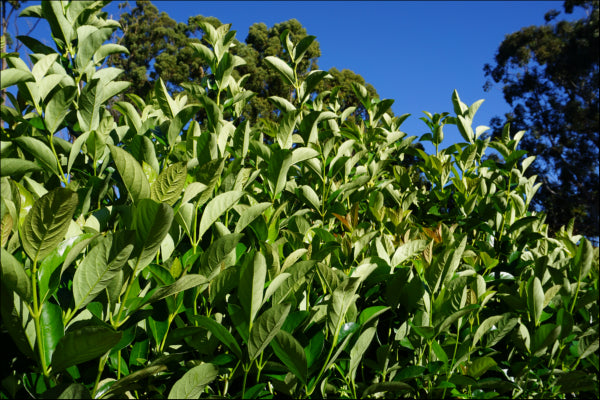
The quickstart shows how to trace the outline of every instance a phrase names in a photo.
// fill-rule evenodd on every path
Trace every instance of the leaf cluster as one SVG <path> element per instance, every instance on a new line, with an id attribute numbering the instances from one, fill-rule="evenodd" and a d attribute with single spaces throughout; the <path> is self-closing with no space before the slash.
<path id="1" fill-rule="evenodd" d="M 3 72 L 3 86 L 16 85 L 19 93 L 1 110 L 9 125 L 1 127 L 1 334 L 7 343 L 1 388 L 2 397 L 132 398 L 275 398 L 528 397 L 561 398 L 598 396 L 598 249 L 567 225 L 556 235 L 549 234 L 547 222 L 530 207 L 540 184 L 525 174 L 534 160 L 518 148 L 524 132 L 512 133 L 507 125 L 498 139 L 483 138 L 487 127 L 471 127 L 482 100 L 467 106 L 455 90 L 451 99 L 454 113 L 426 114 L 422 119 L 431 132 L 418 139 L 399 130 L 408 115 L 392 116 L 392 100 L 374 98 L 363 84 L 351 85 L 357 102 L 342 110 L 331 91 L 317 89 L 329 73 L 317 70 L 299 74 L 315 37 L 294 40 L 287 28 L 278 36 L 286 57 L 266 56 L 264 62 L 285 84 L 290 97 L 269 96 L 279 113 L 277 125 L 241 118 L 253 95 L 236 72 L 247 61 L 233 53 L 234 35 L 229 26 L 201 22 L 205 42 L 188 44 L 193 55 L 212 69 L 211 79 L 187 85 L 190 92 L 173 95 L 159 76 L 146 100 L 133 94 L 121 97 L 128 85 L 116 80 L 122 71 L 102 65 L 106 57 L 128 49 L 107 42 L 115 27 L 97 2 L 43 2 L 22 12 L 50 23 L 56 48 L 43 47 L 34 39 L 23 39 L 34 52 L 32 70 L 16 55 L 5 55 L 11 68 Z M 465 141 L 443 148 L 444 125 L 455 123 Z M 55 135 L 66 129 L 77 134 L 72 144 Z M 489 146 L 498 152 L 499 163 L 483 159 Z M 431 140 L 436 154 L 427 154 L 417 144 Z M 364 119 L 349 118 L 360 105 L 364 108 Z M 112 100 L 117 120 L 106 109 Z"/>

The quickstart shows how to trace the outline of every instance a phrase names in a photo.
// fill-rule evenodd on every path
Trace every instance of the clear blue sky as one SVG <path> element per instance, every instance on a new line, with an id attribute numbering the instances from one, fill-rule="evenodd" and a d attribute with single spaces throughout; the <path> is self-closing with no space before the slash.
<path id="1" fill-rule="evenodd" d="M 562 1 L 284 1 L 152 1 L 159 11 L 166 11 L 175 21 L 186 22 L 191 15 L 215 16 L 223 23 L 232 23 L 232 29 L 237 31 L 237 39 L 244 42 L 251 24 L 262 22 L 269 26 L 294 18 L 300 21 L 310 35 L 316 36 L 322 53 L 318 63 L 320 69 L 349 69 L 363 76 L 367 82 L 373 85 L 381 97 L 394 99 L 393 111 L 397 115 L 408 113 L 413 114 L 401 128 L 410 135 L 421 136 L 427 128 L 420 118 L 423 110 L 431 112 L 452 112 L 451 93 L 456 88 L 462 100 L 469 105 L 479 99 L 486 99 L 475 118 L 475 125 L 488 125 L 491 118 L 509 111 L 509 107 L 503 98 L 500 87 L 495 86 L 488 93 L 483 90 L 485 79 L 483 69 L 484 63 L 493 63 L 493 57 L 504 36 L 529 25 L 542 25 L 544 14 L 551 9 L 563 10 Z M 461 139 L 456 129 L 448 127 L 445 131 L 444 147 Z M 115 19 L 120 15 L 117 0 L 104 9 Z M 563 15 L 561 19 L 577 19 L 581 14 Z M 37 29 L 41 35 L 49 31 L 40 24 Z"/>

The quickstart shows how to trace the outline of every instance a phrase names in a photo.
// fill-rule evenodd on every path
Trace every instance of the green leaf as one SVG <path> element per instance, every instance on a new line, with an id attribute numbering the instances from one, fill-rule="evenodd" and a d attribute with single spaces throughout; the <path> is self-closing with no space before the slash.
<path id="1" fill-rule="evenodd" d="M 351 304 L 355 302 L 358 297 L 355 293 L 358 286 L 358 278 L 349 278 L 342 284 L 338 286 L 332 294 L 327 310 L 328 312 L 328 326 L 330 331 L 333 336 L 335 342 L 337 341 L 337 337 L 343 324 L 346 313 Z"/>
<path id="2" fill-rule="evenodd" d="M 151 199 L 159 202 L 163 202 L 173 206 L 177 200 L 181 198 L 182 192 L 186 181 L 187 173 L 187 168 L 185 163 L 181 162 L 172 165 L 163 170 L 158 176 L 156 180 L 152 185 L 151 190 Z"/>
<path id="3" fill-rule="evenodd" d="M 6 285 L 8 289 L 15 291 L 24 301 L 29 302 L 31 299 L 32 294 L 31 281 L 27 275 L 24 268 L 18 260 L 4 248 L 1 248 L 1 264 L 0 264 L 2 275 L 2 283 Z"/>
<path id="4" fill-rule="evenodd" d="M 84 132 L 98 129 L 100 121 L 101 107 L 103 106 L 102 101 L 104 94 L 105 84 L 101 83 L 99 79 L 94 79 L 82 88 L 78 101 L 77 117 L 80 127 Z"/>
<path id="5" fill-rule="evenodd" d="M 593 247 L 588 239 L 584 238 L 579 246 L 578 245 L 577 251 L 573 260 L 573 269 L 576 281 L 581 281 L 585 279 L 589 273 L 592 267 L 594 250 Z"/>
<path id="6" fill-rule="evenodd" d="M 206 206 L 202 215 L 199 226 L 198 237 L 200 239 L 210 226 L 230 208 L 237 203 L 244 193 L 241 191 L 230 191 L 218 195 L 211 200 Z"/>
<path id="7" fill-rule="evenodd" d="M 34 319 L 30 314 L 28 306 L 17 293 L 8 289 L 2 280 L 0 283 L 1 288 L 0 293 L 0 314 L 2 318 L 2 325 L 8 332 L 18 350 L 24 355 L 32 359 L 36 359 L 36 352 L 34 352 L 37 337 Z"/>
<path id="8" fill-rule="evenodd" d="M 504 318 L 506 314 L 495 316 L 489 317 L 480 324 L 475 333 L 473 337 L 472 347 L 474 348 L 483 335 L 489 332 L 496 323 Z"/>
<path id="9" fill-rule="evenodd" d="M 242 359 L 242 352 L 240 347 L 236 340 L 233 336 L 225 327 L 214 320 L 210 318 L 205 316 L 197 315 L 198 316 L 193 316 L 193 320 L 196 325 L 203 327 L 208 330 L 224 344 L 240 359 Z"/>
<path id="10" fill-rule="evenodd" d="M 426 339 L 432 339 L 435 335 L 435 330 L 433 327 L 427 326 L 417 326 L 412 324 L 412 322 L 409 322 L 410 325 L 415 332 L 420 336 Z"/>
<path id="11" fill-rule="evenodd" d="M 122 332 L 117 332 L 107 327 L 99 325 L 89 325 L 74 329 L 71 329 L 59 340 L 52 358 L 52 366 L 53 372 L 59 372 L 71 366 L 83 363 L 97 358 L 103 355 L 115 346 L 121 340 Z"/>
<path id="12" fill-rule="evenodd" d="M 552 324 L 545 324 L 538 327 L 535 332 L 532 339 L 532 343 L 531 350 L 534 355 L 539 356 L 544 353 L 546 348 L 552 346 L 560 334 L 561 326 Z"/>
<path id="13" fill-rule="evenodd" d="M 262 253 L 256 252 L 254 255 L 253 262 L 246 264 L 243 268 L 240 277 L 240 282 L 238 288 L 239 299 L 249 318 L 250 327 L 252 327 L 254 319 L 262 304 L 263 294 L 267 270 L 266 260 Z"/>
<path id="14" fill-rule="evenodd" d="M 125 185 L 134 202 L 134 203 L 138 203 L 141 199 L 150 198 L 150 186 L 141 166 L 127 151 L 113 145 L 109 144 L 109 148 L 114 161 Z"/>
<path id="15" fill-rule="evenodd" d="M 293 50 L 294 54 L 293 61 L 297 64 L 302 58 L 312 43 L 316 38 L 317 37 L 310 35 L 306 35 L 308 36 L 303 37 L 296 45 Z"/>
<path id="16" fill-rule="evenodd" d="M 137 208 L 133 226 L 134 226 L 136 239 L 136 254 L 138 258 L 137 265 L 138 271 L 149 264 L 156 255 L 164 238 L 168 233 L 174 217 L 173 209 L 168 205 L 164 203 L 158 203 L 150 199 L 141 199 Z"/>
<path id="17" fill-rule="evenodd" d="M 434 339 L 431 343 L 432 349 L 434 353 L 440 361 L 441 361 L 446 365 L 447 365 L 449 360 L 448 356 L 439 343 L 435 340 Z"/>
<path id="18" fill-rule="evenodd" d="M 366 397 L 375 393 L 388 392 L 415 391 L 408 383 L 400 382 L 393 381 L 391 382 L 382 382 L 373 384 L 368 387 L 362 394 L 361 398 L 366 398 Z"/>
<path id="19" fill-rule="evenodd" d="M 268 346 L 271 341 L 280 330 L 288 315 L 291 307 L 290 303 L 282 303 L 267 310 L 258 317 L 255 321 L 250 332 L 248 343 L 248 352 L 251 361 L 255 360 L 263 351 Z"/>
<path id="20" fill-rule="evenodd" d="M 306 385 L 308 371 L 306 355 L 300 343 L 288 332 L 281 330 L 275 335 L 275 340 L 271 341 L 271 345 L 276 355 L 302 383 Z"/>
<path id="21" fill-rule="evenodd" d="M 203 255 L 204 259 L 199 272 L 206 276 L 210 281 L 225 268 L 229 266 L 233 263 L 233 259 L 230 263 L 225 264 L 238 244 L 244 234 L 235 233 L 233 234 L 227 234 L 214 241 Z"/>
<path id="22" fill-rule="evenodd" d="M 91 394 L 85 386 L 79 383 L 72 383 L 64 389 L 58 397 L 58 399 L 83 399 L 92 398 Z"/>
<path id="23" fill-rule="evenodd" d="M 359 325 L 364 326 L 372 320 L 388 310 L 391 309 L 389 306 L 373 306 L 367 308 L 362 311 L 359 317 Z"/>
<path id="24" fill-rule="evenodd" d="M 2 71 L 2 78 L 0 81 L 0 89 L 4 89 L 11 86 L 16 85 L 20 83 L 36 81 L 34 77 L 30 72 L 14 68 L 10 68 Z"/>
<path id="25" fill-rule="evenodd" d="M 56 159 L 51 149 L 43 142 L 32 137 L 24 136 L 13 139 L 19 146 L 34 156 L 35 159 L 45 166 L 51 172 L 58 176 L 59 172 Z"/>
<path id="26" fill-rule="evenodd" d="M 290 66 L 282 60 L 276 57 L 272 56 L 267 56 L 264 60 L 269 66 L 279 73 L 286 83 L 290 85 L 294 85 L 295 83 L 294 72 Z"/>
<path id="27" fill-rule="evenodd" d="M 392 257 L 391 264 L 392 267 L 396 267 L 406 260 L 415 256 L 422 252 L 426 248 L 428 244 L 428 240 L 413 240 L 404 244 L 397 248 L 397 249 Z"/>
<path id="28" fill-rule="evenodd" d="M 186 372 L 179 380 L 175 382 L 168 395 L 168 399 L 195 399 L 199 398 L 203 391 L 204 387 L 215 379 L 218 375 L 219 370 L 215 365 L 208 363 L 204 363 L 193 368 Z"/>
<path id="29" fill-rule="evenodd" d="M 468 375 L 476 379 L 483 375 L 486 371 L 493 367 L 497 365 L 497 364 L 493 358 L 486 356 L 474 359 L 468 367 L 467 372 Z"/>
<path id="30" fill-rule="evenodd" d="M 173 119 L 178 112 L 179 111 L 176 103 L 171 97 L 168 92 L 161 77 L 155 84 L 155 94 L 160 108 L 168 119 Z"/>
<path id="31" fill-rule="evenodd" d="M 315 211 L 320 212 L 321 208 L 321 203 L 319 197 L 311 187 L 307 185 L 300 186 L 300 190 L 303 196 L 309 203 L 313 207 Z"/>
<path id="32" fill-rule="evenodd" d="M 18 158 L 6 158 L 2 157 L 0 160 L 0 176 L 5 177 L 3 176 L 11 177 L 15 178 L 29 172 L 41 171 L 42 169 L 39 165 L 31 161 Z"/>
<path id="33" fill-rule="evenodd" d="M 73 293 L 76 309 L 80 309 L 86 305 L 108 286 L 128 260 L 133 248 L 133 238 L 125 236 L 124 234 L 114 235 L 109 233 L 96 244 L 83 260 L 78 267 L 73 278 Z"/>
<path id="34" fill-rule="evenodd" d="M 64 328 L 62 318 L 62 310 L 57 304 L 46 302 L 42 304 L 40 316 L 40 331 L 41 341 L 37 343 L 41 344 L 43 356 L 45 357 L 46 365 L 48 365 L 60 340 L 64 335 Z"/>
<path id="35" fill-rule="evenodd" d="M 145 303 L 151 303 L 173 295 L 186 290 L 199 286 L 204 285 L 208 286 L 208 280 L 204 276 L 196 274 L 187 274 L 178 279 L 176 282 L 170 285 L 158 288 L 148 299 Z"/>
<path id="36" fill-rule="evenodd" d="M 259 203 L 249 207 L 242 212 L 236 226 L 235 231 L 236 233 L 241 232 L 245 228 L 258 217 L 263 215 L 264 211 L 273 204 L 266 202 L 262 202 L 264 203 Z"/>
<path id="37" fill-rule="evenodd" d="M 28 256 L 35 262 L 42 259 L 51 253 L 56 246 L 62 241 L 68 229 L 78 203 L 78 197 L 76 193 L 64 188 L 56 188 L 46 194 L 36 201 L 29 212 L 26 216 L 20 231 L 23 247 Z"/>
<path id="38" fill-rule="evenodd" d="M 544 293 L 541 282 L 538 277 L 533 277 L 533 279 L 528 283 L 527 288 L 527 302 L 529 311 L 532 319 L 536 326 L 540 325 L 539 324 L 539 320 L 542 314 L 544 302 Z"/>
<path id="39" fill-rule="evenodd" d="M 54 134 L 58 129 L 60 125 L 69 112 L 70 112 L 73 105 L 73 100 L 77 92 L 77 88 L 73 86 L 67 86 L 59 89 L 46 104 L 44 117 L 46 128 L 50 134 Z"/>
<path id="40" fill-rule="evenodd" d="M 363 331 L 352 348 L 350 352 L 349 375 L 352 381 L 355 381 L 356 372 L 364 354 L 372 342 L 376 332 L 376 326 L 371 326 Z"/>
<path id="41" fill-rule="evenodd" d="M 455 321 L 479 308 L 479 304 L 473 304 L 455 312 L 449 316 L 445 318 L 436 330 L 438 334 L 446 332 L 448 327 L 454 323 Z"/>

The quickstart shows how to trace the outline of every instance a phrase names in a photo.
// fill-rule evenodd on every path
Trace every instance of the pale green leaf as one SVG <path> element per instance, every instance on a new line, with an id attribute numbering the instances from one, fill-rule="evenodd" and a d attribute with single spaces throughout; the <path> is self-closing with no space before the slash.
<path id="1" fill-rule="evenodd" d="M 219 369 L 214 365 L 209 363 L 205 363 L 192 368 L 188 371 L 177 381 L 173 385 L 168 395 L 168 399 L 198 399 L 202 393 L 205 386 L 218 377 Z"/>

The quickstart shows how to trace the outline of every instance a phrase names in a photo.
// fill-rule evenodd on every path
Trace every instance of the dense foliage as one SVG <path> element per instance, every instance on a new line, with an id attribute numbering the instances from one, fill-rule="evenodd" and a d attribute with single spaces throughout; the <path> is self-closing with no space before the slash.
<path id="1" fill-rule="evenodd" d="M 125 69 L 121 79 L 133 83 L 127 90 L 144 98 L 152 91 L 153 83 L 160 75 L 170 93 L 185 91 L 188 96 L 195 96 L 194 85 L 190 86 L 186 83 L 194 83 L 210 88 L 212 78 L 209 64 L 202 59 L 191 57 L 192 47 L 187 44 L 200 43 L 210 46 L 200 23 L 208 23 L 216 28 L 222 24 L 218 19 L 201 15 L 189 16 L 187 24 L 174 22 L 165 12 L 160 12 L 150 1 L 136 1 L 134 8 L 130 9 L 123 3 L 124 11 L 120 18 L 122 29 L 115 31 L 115 42 L 128 48 L 129 54 L 113 54 L 108 59 L 109 66 Z M 280 38 L 282 32 L 289 30 L 291 40 L 295 43 L 308 39 L 310 44 L 295 70 L 300 77 L 304 77 L 311 71 L 318 69 L 318 59 L 321 55 L 318 41 L 307 37 L 306 29 L 297 20 L 293 19 L 275 25 L 269 28 L 262 22 L 251 25 L 245 42 L 240 42 L 232 35 L 230 53 L 244 59 L 245 63 L 234 69 L 232 73 L 236 79 L 246 76 L 243 81 L 244 88 L 254 94 L 243 108 L 241 116 L 255 123 L 261 118 L 270 121 L 276 120 L 279 113 L 278 108 L 268 97 L 275 96 L 290 100 L 291 93 L 289 85 L 264 59 L 269 56 L 283 57 L 285 51 Z M 358 101 L 351 87 L 352 83 L 358 83 L 364 86 L 372 97 L 379 97 L 372 85 L 365 83 L 363 77 L 347 69 L 340 71 L 333 67 L 329 72 L 333 79 L 319 82 L 318 91 L 330 90 L 339 85 L 336 94 L 342 110 L 354 104 L 358 106 L 349 118 L 366 117 L 366 110 Z M 204 113 L 199 113 L 198 120 L 205 118 Z"/>
<path id="2" fill-rule="evenodd" d="M 572 13 L 575 7 L 582 7 L 586 12 L 586 17 L 572 22 L 563 20 L 552 23 L 560 13 L 554 10 L 547 13 L 545 19 L 547 23 L 542 26 L 531 26 L 506 36 L 495 56 L 496 65 L 485 67 L 486 75 L 502 85 L 503 95 L 513 110 L 504 119 L 496 118 L 491 125 L 499 136 L 503 125 L 509 122 L 514 129 L 528 131 L 521 144 L 521 148 L 537 156 L 530 168 L 530 173 L 538 175 L 543 185 L 533 204 L 546 212 L 551 231 L 556 231 L 571 219 L 575 218 L 575 232 L 597 239 L 600 234 L 599 198 L 598 194 L 599 168 L 600 126 L 599 122 L 600 68 L 599 2 L 595 0 L 567 0 L 564 4 L 566 13 Z"/>
<path id="3" fill-rule="evenodd" d="M 7 94 L 10 104 L 2 104 L 1 157 L 1 318 L 3 350 L 1 397 L 133 398 L 270 398 L 284 396 L 297 398 L 416 397 L 443 398 L 541 397 L 545 398 L 598 397 L 598 250 L 567 226 L 551 237 L 545 219 L 530 209 L 539 182 L 524 175 L 534 159 L 517 148 L 524 132 L 483 140 L 486 127 L 471 127 L 481 101 L 468 106 L 452 93 L 453 114 L 424 114 L 436 154 L 428 154 L 411 146 L 417 139 L 399 130 L 407 115 L 393 117 L 387 112 L 394 101 L 372 98 L 363 85 L 353 84 L 354 94 L 366 111 L 366 120 L 349 120 L 358 103 L 343 110 L 332 92 L 315 90 L 329 75 L 316 69 L 303 77 L 296 72 L 314 38 L 294 42 L 285 29 L 279 38 L 285 51 L 280 57 L 266 56 L 264 60 L 287 84 L 291 97 L 269 97 L 279 110 L 277 123 L 267 129 L 241 117 L 251 95 L 232 73 L 246 62 L 229 51 L 234 36 L 227 25 L 200 24 L 206 43 L 191 44 L 192 53 L 210 68 L 211 81 L 191 84 L 196 96 L 171 95 L 160 77 L 146 100 L 133 94 L 111 106 L 120 114 L 116 122 L 106 104 L 129 87 L 118 68 L 99 68 L 110 54 L 127 53 L 126 47 L 106 42 L 118 25 L 101 11 L 106 2 L 47 2 L 26 8 L 21 15 L 40 18 L 50 24 L 55 49 L 32 38 L 20 38 L 31 51 L 32 69 L 16 54 L 3 54 L 10 68 L 2 72 L 2 89 L 17 85 L 18 95 Z M 456 123 L 465 141 L 443 149 L 443 125 Z M 489 146 L 499 152 L 502 163 L 481 160 Z M 55 135 L 66 128 L 77 138 L 71 144 Z M 416 165 L 402 166 L 405 156 L 419 159 Z M 194 117 L 202 111 L 207 117 L 199 124 Z"/>

